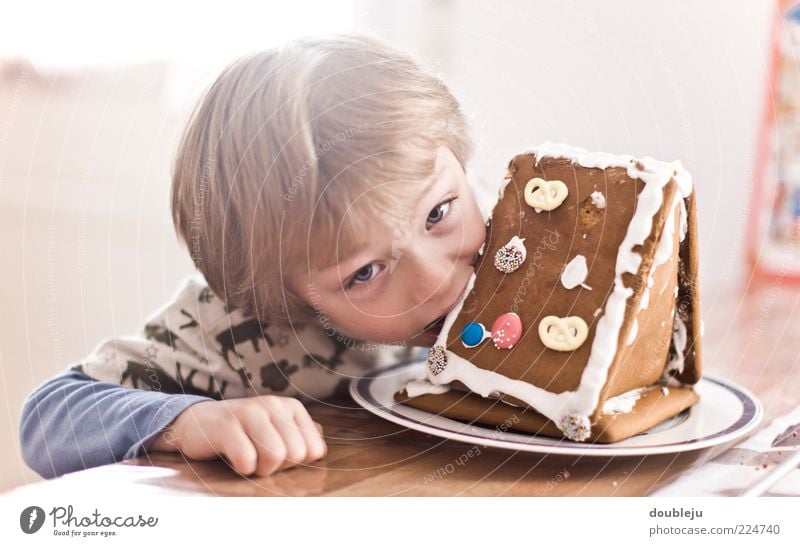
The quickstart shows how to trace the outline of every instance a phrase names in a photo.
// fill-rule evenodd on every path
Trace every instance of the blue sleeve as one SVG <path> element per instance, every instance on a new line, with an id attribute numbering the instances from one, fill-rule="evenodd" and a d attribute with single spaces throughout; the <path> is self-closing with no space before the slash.
<path id="1" fill-rule="evenodd" d="M 159 433 L 183 411 L 195 403 L 213 399 L 204 396 L 181 394 L 170 394 L 129 388 L 118 384 L 96 380 L 76 370 L 69 370 L 48 380 L 27 397 L 22 408 L 20 423 L 20 437 L 22 456 L 28 466 L 47 479 L 66 473 L 115 462 L 144 454 Z"/>

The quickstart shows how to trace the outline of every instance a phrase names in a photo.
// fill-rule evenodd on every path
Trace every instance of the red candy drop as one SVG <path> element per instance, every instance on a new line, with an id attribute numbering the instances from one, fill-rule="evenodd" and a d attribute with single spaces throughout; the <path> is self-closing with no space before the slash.
<path id="1" fill-rule="evenodd" d="M 522 326 L 520 317 L 515 313 L 511 312 L 502 315 L 495 320 L 492 327 L 492 339 L 497 349 L 509 349 L 513 347 L 519 339 L 522 333 Z"/>

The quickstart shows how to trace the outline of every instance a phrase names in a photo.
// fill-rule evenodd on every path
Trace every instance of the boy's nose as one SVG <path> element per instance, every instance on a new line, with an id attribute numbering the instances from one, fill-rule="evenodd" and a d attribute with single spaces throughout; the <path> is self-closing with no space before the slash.
<path id="1" fill-rule="evenodd" d="M 409 280 L 411 284 L 408 291 L 414 305 L 424 305 L 437 302 L 439 294 L 453 294 L 452 282 L 458 273 L 456 260 L 443 255 L 432 255 L 428 253 L 411 252 L 404 257 L 408 259 L 411 273 Z"/>

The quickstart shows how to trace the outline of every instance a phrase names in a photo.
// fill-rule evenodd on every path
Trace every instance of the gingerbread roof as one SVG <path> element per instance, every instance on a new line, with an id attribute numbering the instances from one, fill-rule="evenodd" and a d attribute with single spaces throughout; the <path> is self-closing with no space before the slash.
<path id="1" fill-rule="evenodd" d="M 460 303 L 451 311 L 428 358 L 427 380 L 433 385 L 458 384 L 487 399 L 500 399 L 512 406 L 531 408 L 549 420 L 566 436 L 577 441 L 592 438 L 592 427 L 602 420 L 605 408 L 618 404 L 620 397 L 637 398 L 656 385 L 678 386 L 695 384 L 700 378 L 700 319 L 697 280 L 697 240 L 695 204 L 691 175 L 679 163 L 591 152 L 562 144 L 546 143 L 513 157 L 488 223 L 484 249 Z M 668 413 L 678 411 L 697 400 L 695 395 L 685 395 L 681 404 L 670 401 Z M 655 393 L 650 395 L 647 404 L 658 404 Z"/>

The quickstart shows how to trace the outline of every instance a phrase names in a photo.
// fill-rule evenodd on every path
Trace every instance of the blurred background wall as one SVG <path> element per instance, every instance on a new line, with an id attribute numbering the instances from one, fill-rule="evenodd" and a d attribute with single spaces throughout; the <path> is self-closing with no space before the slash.
<path id="1" fill-rule="evenodd" d="M 136 332 L 146 317 L 170 298 L 179 280 L 193 270 L 187 252 L 177 244 L 168 210 L 170 161 L 188 111 L 219 70 L 237 55 L 298 35 L 355 28 L 376 33 L 410 52 L 447 82 L 469 115 L 478 149 L 469 169 L 470 181 L 490 200 L 510 157 L 527 147 L 551 139 L 596 150 L 681 160 L 694 176 L 699 200 L 702 288 L 705 310 L 727 295 L 742 280 L 742 248 L 753 165 L 755 138 L 765 93 L 768 37 L 774 7 L 765 0 L 541 1 L 355 0 L 324 2 L 227 2 L 212 10 L 200 10 L 191 4 L 171 8 L 152 2 L 105 3 L 93 2 L 6 4 L 0 19 L 0 274 L 0 378 L 5 405 L 0 416 L 0 490 L 39 479 L 20 459 L 17 430 L 21 402 L 37 385 L 91 351 L 102 338 Z"/>

